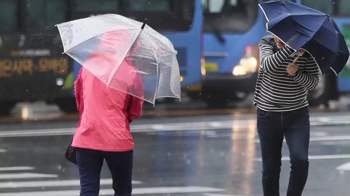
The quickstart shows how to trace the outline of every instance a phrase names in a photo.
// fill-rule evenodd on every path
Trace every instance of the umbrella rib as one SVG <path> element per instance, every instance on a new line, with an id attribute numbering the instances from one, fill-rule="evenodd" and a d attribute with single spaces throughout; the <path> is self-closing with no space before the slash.
<path id="1" fill-rule="evenodd" d="M 303 48 L 301 49 L 304 49 L 311 57 L 312 55 L 313 60 L 316 64 L 318 68 L 319 74 L 320 75 L 322 75 L 322 72 L 320 67 L 317 61 L 316 61 L 314 56 L 307 50 Z"/>
<path id="2" fill-rule="evenodd" d="M 338 75 L 338 74 L 331 66 L 330 69 L 334 72 L 337 77 Z"/>
<path id="3" fill-rule="evenodd" d="M 260 3 L 259 6 L 263 13 L 267 21 L 269 22 L 269 18 L 268 18 L 266 13 L 262 6 L 261 5 Z"/>
<path id="4" fill-rule="evenodd" d="M 150 41 L 150 42 L 153 46 L 154 51 L 155 55 L 158 59 L 157 60 L 157 79 L 156 90 L 155 94 L 153 98 L 153 103 L 155 106 L 155 101 L 157 97 L 158 92 L 158 88 L 160 79 L 159 78 L 160 74 L 158 74 L 160 70 L 159 69 L 159 58 L 157 54 L 157 52 L 155 48 L 156 48 L 156 45 L 150 37 L 148 37 Z M 147 36 L 152 36 L 153 38 L 153 36 L 149 34 L 144 34 Z"/>
<path id="5" fill-rule="evenodd" d="M 142 32 L 143 30 L 142 28 L 139 33 L 135 38 L 130 46 L 128 50 L 127 49 L 124 55 L 123 54 L 122 61 L 123 61 L 127 55 L 127 54 L 130 50 L 130 49 L 132 46 L 136 41 Z M 112 75 L 110 77 L 108 81 L 107 86 L 108 87 L 112 81 L 112 79 L 115 75 L 117 71 L 120 66 L 116 67 L 112 72 Z"/>
<path id="6" fill-rule="evenodd" d="M 165 49 L 166 47 L 167 51 L 173 53 L 176 55 L 176 53 L 174 53 L 174 48 L 173 50 L 173 48 L 170 48 L 166 46 Z M 150 36 L 151 36 L 156 39 L 157 37 L 150 33 L 146 34 Z"/>

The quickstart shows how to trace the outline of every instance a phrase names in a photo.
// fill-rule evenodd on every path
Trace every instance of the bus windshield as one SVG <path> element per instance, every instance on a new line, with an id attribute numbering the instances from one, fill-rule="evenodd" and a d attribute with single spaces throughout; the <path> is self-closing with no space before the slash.
<path id="1" fill-rule="evenodd" d="M 18 26 L 18 21 L 16 15 L 17 9 L 17 5 L 16 1 L 8 0 L 4 0 L 6 1 L 0 1 L 0 19 L 1 23 L 0 28 L 0 33 L 9 32 L 13 32 L 17 30 Z"/>
<path id="2" fill-rule="evenodd" d="M 50 0 L 46 1 L 40 0 L 26 0 L 26 17 L 24 17 L 24 29 L 27 31 L 39 31 L 52 30 L 56 30 L 55 25 L 59 23 L 63 22 L 67 20 L 67 2 L 60 0 Z"/>
<path id="3" fill-rule="evenodd" d="M 55 25 L 59 23 L 63 22 L 67 20 L 67 2 L 60 0 L 51 0 L 47 1 L 39 0 L 27 0 L 24 2 L 20 1 L 6 0 L 0 0 L 0 19 L 1 23 L 0 28 L 0 33 L 10 33 L 22 31 L 23 32 L 37 32 L 51 30 L 55 31 L 56 29 Z M 23 7 L 23 9 L 20 8 Z"/>
<path id="4" fill-rule="evenodd" d="M 349 17 L 350 15 L 350 5 L 349 1 L 343 0 L 338 1 L 330 0 L 324 0 L 320 1 L 314 0 L 302 0 L 301 4 L 302 3 L 304 5 L 320 11 L 336 17 L 342 16 Z"/>
<path id="5" fill-rule="evenodd" d="M 204 32 L 217 32 L 217 31 L 225 33 L 243 33 L 247 31 L 254 25 L 257 20 L 258 14 L 258 0 L 202 0 L 204 16 Z"/>
<path id="6" fill-rule="evenodd" d="M 116 0 L 102 0 L 94 1 L 78 0 L 74 0 L 73 3 L 73 8 L 74 12 L 111 12 L 115 13 L 121 9 L 119 5 L 120 5 L 120 1 Z"/>
<path id="7" fill-rule="evenodd" d="M 165 31 L 186 31 L 190 30 L 193 22 L 195 4 L 194 0 L 88 0 L 90 1 L 82 0 L 74 0 L 73 5 L 73 15 L 81 17 L 87 17 L 89 13 L 89 15 L 110 13 L 115 13 L 120 14 L 139 21 L 143 21 L 146 17 L 148 20 L 148 25 L 158 31 L 164 32 Z"/>

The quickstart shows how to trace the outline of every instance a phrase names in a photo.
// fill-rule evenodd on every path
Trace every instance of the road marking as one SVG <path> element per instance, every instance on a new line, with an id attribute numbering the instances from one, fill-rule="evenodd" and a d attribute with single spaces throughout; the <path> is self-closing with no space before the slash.
<path id="1" fill-rule="evenodd" d="M 58 175 L 52 174 L 47 174 L 31 173 L 10 173 L 8 174 L 0 174 L 0 179 L 20 179 L 37 178 L 54 178 L 58 177 Z"/>
<path id="2" fill-rule="evenodd" d="M 310 134 L 311 138 L 313 136 L 319 136 L 317 137 L 326 136 L 329 134 L 325 132 L 312 132 L 311 130 Z"/>
<path id="3" fill-rule="evenodd" d="M 2 149 L 0 149 L 0 153 L 6 153 L 7 151 L 8 150 Z"/>
<path id="4" fill-rule="evenodd" d="M 348 159 L 350 158 L 350 154 L 339 154 L 337 155 L 313 155 L 309 156 L 309 160 L 320 160 L 337 159 Z M 282 161 L 288 161 L 290 160 L 289 156 L 284 156 L 286 157 L 282 157 Z M 255 161 L 262 161 L 262 159 L 260 158 L 255 158 Z"/>
<path id="5" fill-rule="evenodd" d="M 150 127 L 151 129 L 160 130 L 165 128 L 164 125 L 154 125 Z M 135 129 L 136 128 L 136 124 L 135 127 L 131 127 Z"/>
<path id="6" fill-rule="evenodd" d="M 222 132 L 208 131 L 204 131 L 203 134 L 208 138 L 220 138 L 224 137 L 225 138 L 230 137 L 232 136 L 234 132 Z M 234 138 L 237 139 L 241 139 L 250 138 L 254 137 L 258 138 L 258 133 L 256 132 L 248 134 L 244 134 L 244 133 L 242 130 L 242 135 L 240 135 L 237 137 Z M 325 132 L 312 132 L 310 133 L 311 137 L 316 136 L 320 137 L 322 136 L 326 136 L 329 134 Z M 154 135 L 159 133 L 149 133 L 147 134 Z M 259 143 L 259 141 L 260 140 L 256 139 L 256 142 Z M 201 134 L 201 132 L 197 132 L 197 134 Z M 190 132 L 188 131 L 184 132 L 186 133 Z"/>
<path id="7" fill-rule="evenodd" d="M 340 135 L 338 136 L 332 136 L 318 137 L 310 138 L 310 141 L 333 141 L 346 140 L 350 140 L 350 135 Z"/>
<path id="8" fill-rule="evenodd" d="M 323 122 L 330 122 L 331 120 L 329 118 L 325 117 L 318 117 L 318 121 Z"/>
<path id="9" fill-rule="evenodd" d="M 80 184 L 80 180 L 54 180 L 52 181 L 32 181 L 8 182 L 4 182 L 0 183 L 0 189 L 11 188 L 25 188 L 44 187 L 54 187 L 79 186 Z M 100 184 L 103 185 L 112 185 L 112 179 L 101 179 Z M 132 181 L 132 184 L 142 184 L 142 182 L 138 181 Z"/>
<path id="10" fill-rule="evenodd" d="M 324 141 L 320 143 L 323 145 L 328 145 L 341 147 L 339 146 L 350 146 L 350 140 L 345 140 L 341 141 Z"/>
<path id="11" fill-rule="evenodd" d="M 153 194 L 161 194 L 182 193 L 190 193 L 211 192 L 217 192 L 226 191 L 222 189 L 221 189 L 205 187 L 199 187 L 191 186 L 189 187 L 164 187 L 142 188 L 133 188 L 132 194 L 134 195 Z M 47 191 L 25 192 L 20 192 L 14 193 L 16 192 L 6 193 L 0 193 L 0 196 L 74 196 L 79 195 L 80 190 L 65 190 L 61 191 Z M 101 189 L 99 195 L 103 196 L 112 195 L 114 194 L 114 190 L 112 189 Z"/>
<path id="12" fill-rule="evenodd" d="M 245 196 L 243 195 L 235 195 L 221 194 L 217 194 L 205 193 L 204 196 Z"/>
<path id="13" fill-rule="evenodd" d="M 311 137 L 310 140 L 311 142 L 322 141 L 337 141 L 350 140 L 350 135 L 341 135 L 337 136 L 332 136 L 316 137 Z M 260 143 L 259 139 L 256 139 L 255 141 L 256 143 Z M 286 142 L 286 140 L 282 141 L 285 142 Z"/>
<path id="14" fill-rule="evenodd" d="M 248 119 L 244 120 L 220 121 L 194 122 L 177 123 L 155 124 L 131 125 L 131 130 L 133 133 L 142 132 L 148 132 L 171 131 L 194 130 L 208 130 L 225 129 L 229 129 L 236 128 L 234 129 L 245 128 L 256 128 L 256 119 Z M 28 130 L 0 131 L 0 138 L 7 137 L 20 137 L 43 136 L 54 136 L 71 135 L 75 132 L 76 128 L 59 128 L 55 129 L 50 129 Z M 339 125 L 350 125 L 350 116 L 333 116 L 331 117 L 311 117 L 310 122 L 311 126 Z"/>
<path id="15" fill-rule="evenodd" d="M 212 127 L 222 127 L 222 123 L 218 122 L 212 122 L 208 124 Z"/>
<path id="16" fill-rule="evenodd" d="M 20 166 L 16 167 L 0 167 L 0 171 L 15 171 L 32 170 L 36 169 L 34 167 L 24 166 Z"/>
<path id="17" fill-rule="evenodd" d="M 70 128 L 66 128 L 68 129 L 51 129 L 35 130 L 31 130 L 11 131 L 1 131 L 0 134 L 0 138 L 23 137 L 45 136 L 56 136 L 73 135 L 76 129 Z M 189 128 L 175 129 L 161 130 L 165 132 L 168 131 L 178 131 L 187 130 L 185 131 L 196 130 L 200 131 L 205 130 L 214 130 L 217 128 L 199 128 L 191 127 L 193 128 Z M 160 130 L 134 130 L 133 133 L 143 132 L 146 133 L 152 133 L 162 131 Z M 240 128 L 246 128 L 246 126 L 242 127 Z M 231 127 L 225 127 L 228 128 L 233 128 Z M 219 129 L 224 129 L 223 127 Z M 240 127 L 236 127 L 234 128 L 238 128 Z"/>
<path id="18" fill-rule="evenodd" d="M 345 171 L 350 171 L 350 162 L 343 164 L 337 167 L 336 170 Z"/>

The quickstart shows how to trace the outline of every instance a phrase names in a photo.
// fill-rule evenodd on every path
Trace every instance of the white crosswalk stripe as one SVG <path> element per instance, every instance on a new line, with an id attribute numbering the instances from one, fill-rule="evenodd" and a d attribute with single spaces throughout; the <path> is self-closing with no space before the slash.
<path id="1" fill-rule="evenodd" d="M 8 188 L 6 189 L 13 188 L 26 188 L 45 187 L 61 187 L 74 186 L 78 186 L 80 185 L 80 181 L 78 180 L 51 180 L 49 181 L 28 181 L 8 182 L 0 182 L 0 189 L 3 189 Z M 101 179 L 100 184 L 101 185 L 111 185 L 112 183 L 112 179 Z M 133 181 L 132 184 L 142 184 L 142 182 L 138 181 Z"/>
<path id="2" fill-rule="evenodd" d="M 132 194 L 135 195 L 156 194 L 162 194 L 183 193 L 194 193 L 209 192 L 224 191 L 221 189 L 202 187 L 194 187 L 190 186 L 188 187 L 165 187 L 143 188 L 134 188 Z M 0 196 L 74 196 L 79 195 L 79 190 L 63 190 L 61 191 L 45 191 L 27 192 L 7 193 L 3 193 L 5 194 L 0 193 Z M 112 196 L 115 192 L 111 189 L 101 189 L 99 195 L 104 196 Z"/>
<path id="3" fill-rule="evenodd" d="M 215 194 L 207 193 L 203 195 L 206 196 L 245 196 L 243 195 L 235 195 L 221 194 Z"/>
<path id="4" fill-rule="evenodd" d="M 9 174 L 5 173 L 6 174 L 0 174 L 0 180 L 4 179 L 8 180 L 9 179 L 20 179 L 37 178 L 54 178 L 58 177 L 58 175 L 52 174 L 46 174 L 30 173 L 13 173 Z"/>
<path id="5" fill-rule="evenodd" d="M 152 133 L 168 131 L 196 131 L 228 129 L 250 128 L 254 129 L 256 126 L 256 121 L 255 117 L 250 119 L 241 119 L 217 121 L 193 122 L 174 123 L 158 124 L 154 124 L 132 125 L 131 128 L 132 132 L 143 132 L 152 134 Z M 21 137 L 44 136 L 72 135 L 75 131 L 76 127 L 72 128 L 66 128 L 48 129 L 26 130 L 2 131 L 0 133 L 0 138 L 5 137 Z M 341 116 L 317 117 L 311 117 L 310 120 L 311 126 L 341 125 L 350 125 L 350 115 L 345 115 Z"/>
<path id="6" fill-rule="evenodd" d="M 24 166 L 20 166 L 16 167 L 0 167 L 0 171 L 14 171 L 29 170 L 34 170 L 34 167 Z"/>
<path id="7" fill-rule="evenodd" d="M 34 167 L 26 166 L 18 166 L 16 167 L 0 167 L 0 172 L 4 172 L 2 173 L 0 173 L 0 180 L 10 180 L 23 179 L 27 179 L 50 178 L 55 178 L 59 176 L 55 174 L 47 174 L 28 172 L 17 173 L 19 172 L 13 173 L 8 173 L 8 171 L 28 171 L 36 169 Z"/>
<path id="8" fill-rule="evenodd" d="M 156 124 L 152 124 L 132 125 L 131 128 L 132 132 L 143 132 L 148 133 L 164 131 L 174 131 L 209 130 L 231 129 L 233 128 L 237 129 L 242 128 L 256 128 L 256 117 L 252 118 L 248 119 L 241 119 L 217 121 L 195 122 L 176 123 Z M 48 129 L 26 130 L 0 131 L 0 138 L 7 137 L 21 137 L 44 136 L 52 136 L 71 135 L 75 132 L 76 128 L 62 128 Z M 311 126 L 316 126 L 339 125 L 350 125 L 350 115 L 344 115 L 342 116 L 316 117 L 311 117 L 310 120 Z"/>
<path id="9" fill-rule="evenodd" d="M 68 180 L 64 180 L 58 179 L 59 175 L 55 174 L 35 173 L 35 167 L 27 166 L 15 166 L 11 167 L 0 167 L 0 196 L 74 196 L 79 195 L 79 191 L 80 182 L 78 179 Z M 181 187 L 133 187 L 133 195 L 159 195 L 195 193 L 199 193 L 206 194 L 226 191 L 223 189 L 209 187 L 191 186 L 185 186 Z M 109 179 L 101 179 L 100 186 L 101 184 L 101 190 L 99 195 L 104 196 L 112 196 L 114 193 L 113 189 L 107 189 L 102 187 L 105 186 L 111 187 L 112 179 L 108 178 Z M 144 182 L 138 181 L 132 181 L 133 186 L 145 186 Z"/>
<path id="10" fill-rule="evenodd" d="M 6 153 L 8 151 L 5 149 L 0 149 L 0 153 Z"/>

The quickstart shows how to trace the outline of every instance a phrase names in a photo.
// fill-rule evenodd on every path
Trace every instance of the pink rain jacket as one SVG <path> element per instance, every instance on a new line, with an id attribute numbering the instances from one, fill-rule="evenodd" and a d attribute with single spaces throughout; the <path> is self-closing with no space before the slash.
<path id="1" fill-rule="evenodd" d="M 76 99 L 77 105 L 80 115 L 80 120 L 72 144 L 73 147 L 77 147 L 103 151 L 120 152 L 132 150 L 134 147 L 134 141 L 130 131 L 130 122 L 140 116 L 142 111 L 143 100 L 111 88 L 106 88 L 106 84 L 105 84 L 87 70 L 85 68 L 81 68 L 75 83 Z M 130 63 L 123 62 L 118 71 L 117 75 L 123 76 L 123 68 L 126 71 L 130 71 Z M 99 61 L 108 59 L 101 58 L 95 53 L 86 63 Z"/>

